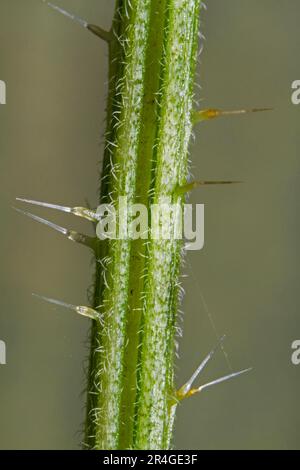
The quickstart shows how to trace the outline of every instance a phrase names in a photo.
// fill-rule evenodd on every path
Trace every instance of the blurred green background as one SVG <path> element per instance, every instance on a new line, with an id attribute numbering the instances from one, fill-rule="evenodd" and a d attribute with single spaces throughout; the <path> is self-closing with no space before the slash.
<path id="1" fill-rule="evenodd" d="M 228 108 L 272 106 L 275 111 L 205 123 L 197 128 L 191 149 L 192 173 L 197 179 L 242 179 L 243 185 L 228 187 L 212 187 L 194 191 L 192 202 L 205 203 L 205 250 L 188 254 L 185 270 L 184 330 L 177 367 L 177 383 L 182 384 L 217 341 L 210 317 L 219 335 L 227 333 L 226 350 L 235 371 L 253 365 L 254 372 L 237 380 L 223 384 L 185 402 L 179 409 L 174 446 L 183 449 L 300 449 L 300 368 L 291 364 L 291 342 L 300 338 L 299 249 L 299 193 L 300 159 L 299 108 L 291 104 L 291 82 L 300 78 L 299 37 L 300 2 L 296 0 L 209 0 L 207 11 L 202 10 L 202 32 L 206 38 L 199 64 L 200 97 L 203 106 Z M 84 415 L 84 380 L 83 361 L 87 354 L 86 341 L 90 321 L 44 303 L 31 296 L 33 292 L 78 304 L 86 304 L 86 291 L 91 282 L 91 254 L 12 210 L 16 195 L 69 205 L 97 204 L 98 170 L 103 148 L 107 65 L 106 45 L 86 31 L 36 0 L 0 0 L 0 79 L 7 83 L 7 105 L 0 107 L 0 176 L 1 180 L 0 285 L 1 292 L 0 337 L 7 344 L 7 366 L 0 366 L 0 449 L 78 449 L 81 441 L 80 431 Z M 56 0 L 59 5 L 96 24 L 109 27 L 114 4 L 113 0 Z M 228 365 L 220 352 L 202 377 L 202 382 L 228 373 Z M 70 228 L 88 229 L 86 223 L 37 209 L 33 211 Z"/>

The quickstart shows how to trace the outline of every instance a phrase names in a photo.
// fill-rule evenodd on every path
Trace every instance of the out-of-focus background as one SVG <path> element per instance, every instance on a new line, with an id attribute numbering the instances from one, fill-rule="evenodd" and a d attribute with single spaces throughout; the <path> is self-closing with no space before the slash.
<path id="1" fill-rule="evenodd" d="M 197 179 L 240 179 L 244 184 L 230 187 L 210 187 L 193 192 L 192 202 L 205 203 L 205 249 L 188 253 L 185 271 L 184 335 L 180 342 L 177 381 L 182 384 L 216 342 L 216 335 L 227 334 L 225 348 L 234 371 L 253 366 L 253 372 L 234 381 L 222 384 L 180 405 L 176 426 L 175 447 L 183 449 L 300 449 L 300 368 L 291 364 L 291 343 L 300 337 L 299 250 L 300 229 L 299 212 L 300 141 L 299 122 L 300 109 L 291 104 L 291 82 L 300 78 L 299 39 L 300 3 L 296 0 L 209 0 L 207 11 L 202 10 L 201 30 L 206 38 L 199 65 L 202 107 L 241 108 L 272 106 L 275 111 L 204 123 L 195 130 L 195 140 L 191 148 L 192 172 Z M 89 252 L 12 210 L 16 195 L 67 205 L 96 204 L 99 166 L 103 149 L 107 64 L 106 46 L 86 31 L 36 0 L 0 0 L 0 79 L 7 83 L 7 105 L 0 105 L 0 253 L 0 338 L 7 344 L 7 365 L 0 365 L 0 449 L 78 449 L 81 441 L 80 430 L 84 415 L 84 378 L 83 365 L 89 321 L 61 309 L 57 309 L 31 296 L 32 292 L 78 304 L 86 304 L 86 291 L 91 282 L 91 257 Z M 57 0 L 58 4 L 93 23 L 106 27 L 110 24 L 114 2 L 110 0 Z M 204 382 L 228 373 L 228 366 L 221 351 L 200 378 Z M 86 223 L 35 208 L 34 212 L 71 228 L 87 229 Z"/>

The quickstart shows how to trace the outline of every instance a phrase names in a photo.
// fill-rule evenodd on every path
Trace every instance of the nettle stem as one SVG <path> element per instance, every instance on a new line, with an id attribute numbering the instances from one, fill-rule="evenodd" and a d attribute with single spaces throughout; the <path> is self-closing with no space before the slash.
<path id="1" fill-rule="evenodd" d="M 269 108 L 255 108 L 251 110 L 225 111 L 217 109 L 193 110 L 193 94 L 201 0 L 117 0 L 111 31 L 106 31 L 45 0 L 50 7 L 79 24 L 107 42 L 109 50 L 109 80 L 106 141 L 102 170 L 100 203 L 109 203 L 109 210 L 118 214 L 116 222 L 117 236 L 113 238 L 98 236 L 91 237 L 66 228 L 17 207 L 17 211 L 54 230 L 73 242 L 86 246 L 95 254 L 96 266 L 93 306 L 78 306 L 67 302 L 35 294 L 38 298 L 92 319 L 91 339 L 87 391 L 87 408 L 84 446 L 89 449 L 168 449 L 171 444 L 174 420 L 178 403 L 213 386 L 240 376 L 252 369 L 234 372 L 195 388 L 194 383 L 222 343 L 224 337 L 201 363 L 189 380 L 176 392 L 174 385 L 174 357 L 178 296 L 180 289 L 179 278 L 182 247 L 182 211 L 185 194 L 198 187 L 217 184 L 228 185 L 238 181 L 217 180 L 188 182 L 188 149 L 192 127 L 197 122 L 222 116 L 269 110 Z M 19 202 L 54 210 L 80 217 L 96 224 L 103 222 L 99 211 L 79 206 L 72 207 L 18 197 Z M 148 214 L 148 226 L 146 230 L 135 211 L 137 204 Z M 140 235 L 136 228 L 141 223 Z"/>
<path id="2" fill-rule="evenodd" d="M 180 241 L 172 237 L 168 240 L 154 239 L 151 234 L 162 222 L 159 218 L 151 221 L 148 239 L 98 241 L 94 307 L 101 312 L 102 321 L 94 322 L 92 329 L 86 432 L 86 446 L 95 449 L 166 449 L 170 446 L 172 405 L 174 405 L 173 360 L 178 290 L 178 279 L 182 246 Z M 112 30 L 108 35 L 110 70 L 108 105 L 108 122 L 101 194 L 101 202 L 112 202 L 117 210 L 120 196 L 127 197 L 128 204 L 143 203 L 147 208 L 167 197 L 173 203 L 183 204 L 184 194 L 176 190 L 187 183 L 188 148 L 193 120 L 192 102 L 197 46 L 200 0 L 118 0 Z M 178 221 L 174 213 L 169 221 L 171 230 Z"/>

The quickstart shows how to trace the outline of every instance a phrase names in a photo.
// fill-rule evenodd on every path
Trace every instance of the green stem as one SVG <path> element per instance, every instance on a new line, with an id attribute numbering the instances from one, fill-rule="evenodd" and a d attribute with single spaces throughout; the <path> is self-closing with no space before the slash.
<path id="1" fill-rule="evenodd" d="M 117 0 L 116 2 L 114 18 L 111 30 L 112 36 L 112 40 L 108 43 L 109 49 L 109 84 L 107 104 L 107 118 L 106 141 L 102 167 L 100 199 L 99 203 L 108 203 L 111 184 L 110 178 L 111 170 L 111 162 L 113 149 L 112 144 L 115 140 L 116 116 L 114 113 L 120 106 L 120 97 L 116 95 L 116 86 L 123 69 L 122 65 L 123 61 L 123 50 L 118 38 L 122 37 L 126 24 L 124 17 L 124 4 L 123 0 Z M 96 433 L 99 423 L 99 414 L 98 409 L 99 391 L 101 387 L 101 379 L 100 368 L 101 358 L 103 329 L 95 322 L 93 322 L 90 335 L 90 352 L 88 374 L 87 397 L 87 410 L 85 426 L 85 447 L 89 449 L 95 448 L 96 442 Z M 93 299 L 93 304 L 94 308 L 98 308 L 102 303 L 104 287 L 105 261 L 108 255 L 108 243 L 105 241 L 98 242 L 96 252 L 96 262 L 95 283 Z"/>
<path id="2" fill-rule="evenodd" d="M 157 449 L 165 447 L 168 433 L 169 398 L 173 391 L 173 355 L 174 323 L 173 318 L 174 293 L 177 289 L 178 277 L 173 275 L 178 273 L 177 267 L 180 254 L 180 245 L 176 239 L 168 240 L 151 240 L 149 244 L 143 338 L 141 365 L 141 380 L 137 424 L 137 433 L 136 444 L 137 448 Z M 199 1 L 186 1 L 170 2 L 170 6 L 166 31 L 165 60 L 161 99 L 161 115 L 158 127 L 157 154 L 154 203 L 158 203 L 163 196 L 172 197 L 172 203 L 182 203 L 182 197 L 174 195 L 174 190 L 187 179 L 187 165 L 188 143 L 190 139 L 194 73 L 196 57 L 195 43 L 198 32 Z M 170 218 L 170 227 L 176 225 L 176 221 Z"/>
<path id="3" fill-rule="evenodd" d="M 156 94 L 159 89 L 162 65 L 161 60 L 164 38 L 165 11 L 166 5 L 165 0 L 152 0 L 145 70 L 143 109 L 141 119 L 141 127 L 139 141 L 139 145 L 135 202 L 146 206 L 149 212 L 150 203 L 151 177 L 153 165 L 153 150 L 156 142 L 157 124 L 159 109 Z M 134 428 L 136 417 L 137 386 L 138 376 L 137 372 L 139 364 L 139 345 L 142 341 L 141 324 L 143 316 L 143 302 L 146 262 L 147 244 L 145 240 L 139 239 L 132 242 L 131 255 L 131 264 L 127 334 L 129 341 L 125 353 L 124 362 L 125 366 L 124 375 L 124 387 L 122 405 L 122 421 L 128 425 L 123 427 L 121 435 L 120 447 L 127 448 L 133 445 L 134 435 Z"/>
<path id="4" fill-rule="evenodd" d="M 86 436 L 88 448 L 105 449 L 164 449 L 170 446 L 171 426 L 170 411 L 174 393 L 173 374 L 173 358 L 181 245 L 174 237 L 169 240 L 156 240 L 150 236 L 148 240 L 111 240 L 98 247 L 98 256 L 102 264 L 108 259 L 105 271 L 97 267 L 94 307 L 100 307 L 104 325 L 94 323 L 92 332 Z M 115 34 L 110 42 L 110 85 L 108 107 L 107 149 L 104 158 L 104 182 L 101 201 L 111 200 L 117 210 L 120 196 L 126 196 L 128 204 L 143 203 L 149 210 L 152 203 L 159 203 L 163 197 L 169 197 L 172 203 L 182 205 L 184 196 L 177 193 L 176 188 L 186 183 L 188 151 L 192 122 L 193 85 L 197 50 L 198 21 L 201 0 L 118 0 L 114 22 Z M 170 229 L 179 222 L 179 214 L 171 214 Z M 161 218 L 152 221 L 149 235 L 161 224 Z"/>

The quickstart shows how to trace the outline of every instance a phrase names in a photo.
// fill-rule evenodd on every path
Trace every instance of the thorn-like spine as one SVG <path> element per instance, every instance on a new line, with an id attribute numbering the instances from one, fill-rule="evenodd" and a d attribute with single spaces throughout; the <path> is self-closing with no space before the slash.
<path id="1" fill-rule="evenodd" d="M 58 12 L 72 20 L 76 22 L 85 28 L 87 28 L 88 24 L 86 21 L 75 15 L 67 11 L 56 5 L 51 2 L 49 2 L 46 0 L 42 0 L 45 4 L 54 10 Z"/>
<path id="2" fill-rule="evenodd" d="M 191 389 L 187 395 L 186 394 L 186 398 L 194 395 L 201 392 L 210 387 L 238 377 L 253 370 L 252 368 L 250 368 L 237 372 L 235 372 L 215 380 L 205 384 L 195 389 Z"/>
<path id="3" fill-rule="evenodd" d="M 33 200 L 25 198 L 16 198 L 17 201 L 26 203 L 37 206 L 56 210 L 74 215 L 85 219 L 95 223 L 99 221 L 99 217 L 97 216 L 97 212 L 88 208 L 80 207 L 81 206 L 75 207 L 71 207 L 54 204 Z"/>
<path id="4" fill-rule="evenodd" d="M 188 193 L 195 189 L 203 186 L 216 185 L 226 185 L 239 184 L 243 182 L 239 181 L 221 181 L 223 180 L 217 181 L 218 180 L 212 181 L 199 181 L 195 180 L 195 181 L 190 182 L 182 186 L 177 187 L 176 192 L 176 194 L 181 195 Z"/>
<path id="5" fill-rule="evenodd" d="M 220 339 L 218 343 L 199 365 L 199 366 L 188 381 L 178 390 L 177 395 L 177 396 L 179 400 L 187 396 L 191 389 L 193 384 L 198 377 L 204 369 L 208 363 L 213 357 L 217 351 L 224 341 L 226 337 L 224 334 Z"/>
<path id="6" fill-rule="evenodd" d="M 69 230 L 65 228 L 38 216 L 26 211 L 24 211 L 18 208 L 13 207 L 16 211 L 56 231 L 67 237 L 70 240 L 88 247 L 94 250 L 96 249 L 96 245 L 97 239 L 96 237 L 91 237 L 84 234 L 79 233 L 73 230 Z"/>
<path id="7" fill-rule="evenodd" d="M 92 24 L 87 24 L 86 28 L 95 35 L 99 37 L 103 40 L 109 43 L 112 41 L 113 37 L 113 35 L 111 31 L 107 31 L 96 25 Z"/>
<path id="8" fill-rule="evenodd" d="M 45 4 L 54 10 L 60 13 L 73 21 L 74 21 L 91 32 L 99 37 L 106 42 L 110 42 L 111 41 L 113 36 L 111 31 L 107 31 L 96 25 L 90 24 L 85 20 L 77 16 L 46 0 L 42 0 Z"/>
<path id="9" fill-rule="evenodd" d="M 33 293 L 32 295 L 42 300 L 52 304 L 55 305 L 74 311 L 80 315 L 95 320 L 101 320 L 101 316 L 100 313 L 90 307 L 84 306 L 77 306 L 67 303 L 54 299 L 43 296 Z"/>
<path id="10" fill-rule="evenodd" d="M 197 110 L 193 112 L 193 117 L 192 119 L 194 124 L 204 121 L 227 116 L 243 115 L 248 114 L 260 112 L 272 111 L 274 108 L 269 108 L 254 108 L 250 109 L 230 110 L 224 110 L 211 108 L 202 110 Z"/>
<path id="11" fill-rule="evenodd" d="M 175 399 L 175 403 L 201 392 L 206 389 L 212 386 L 226 381 L 237 377 L 243 374 L 252 370 L 251 368 L 246 369 L 238 372 L 231 373 L 225 376 L 205 384 L 197 388 L 192 388 L 195 381 L 213 357 L 219 348 L 222 347 L 222 344 L 226 336 L 224 335 L 220 340 L 214 349 L 209 353 L 196 370 L 191 377 L 176 393 Z"/>

